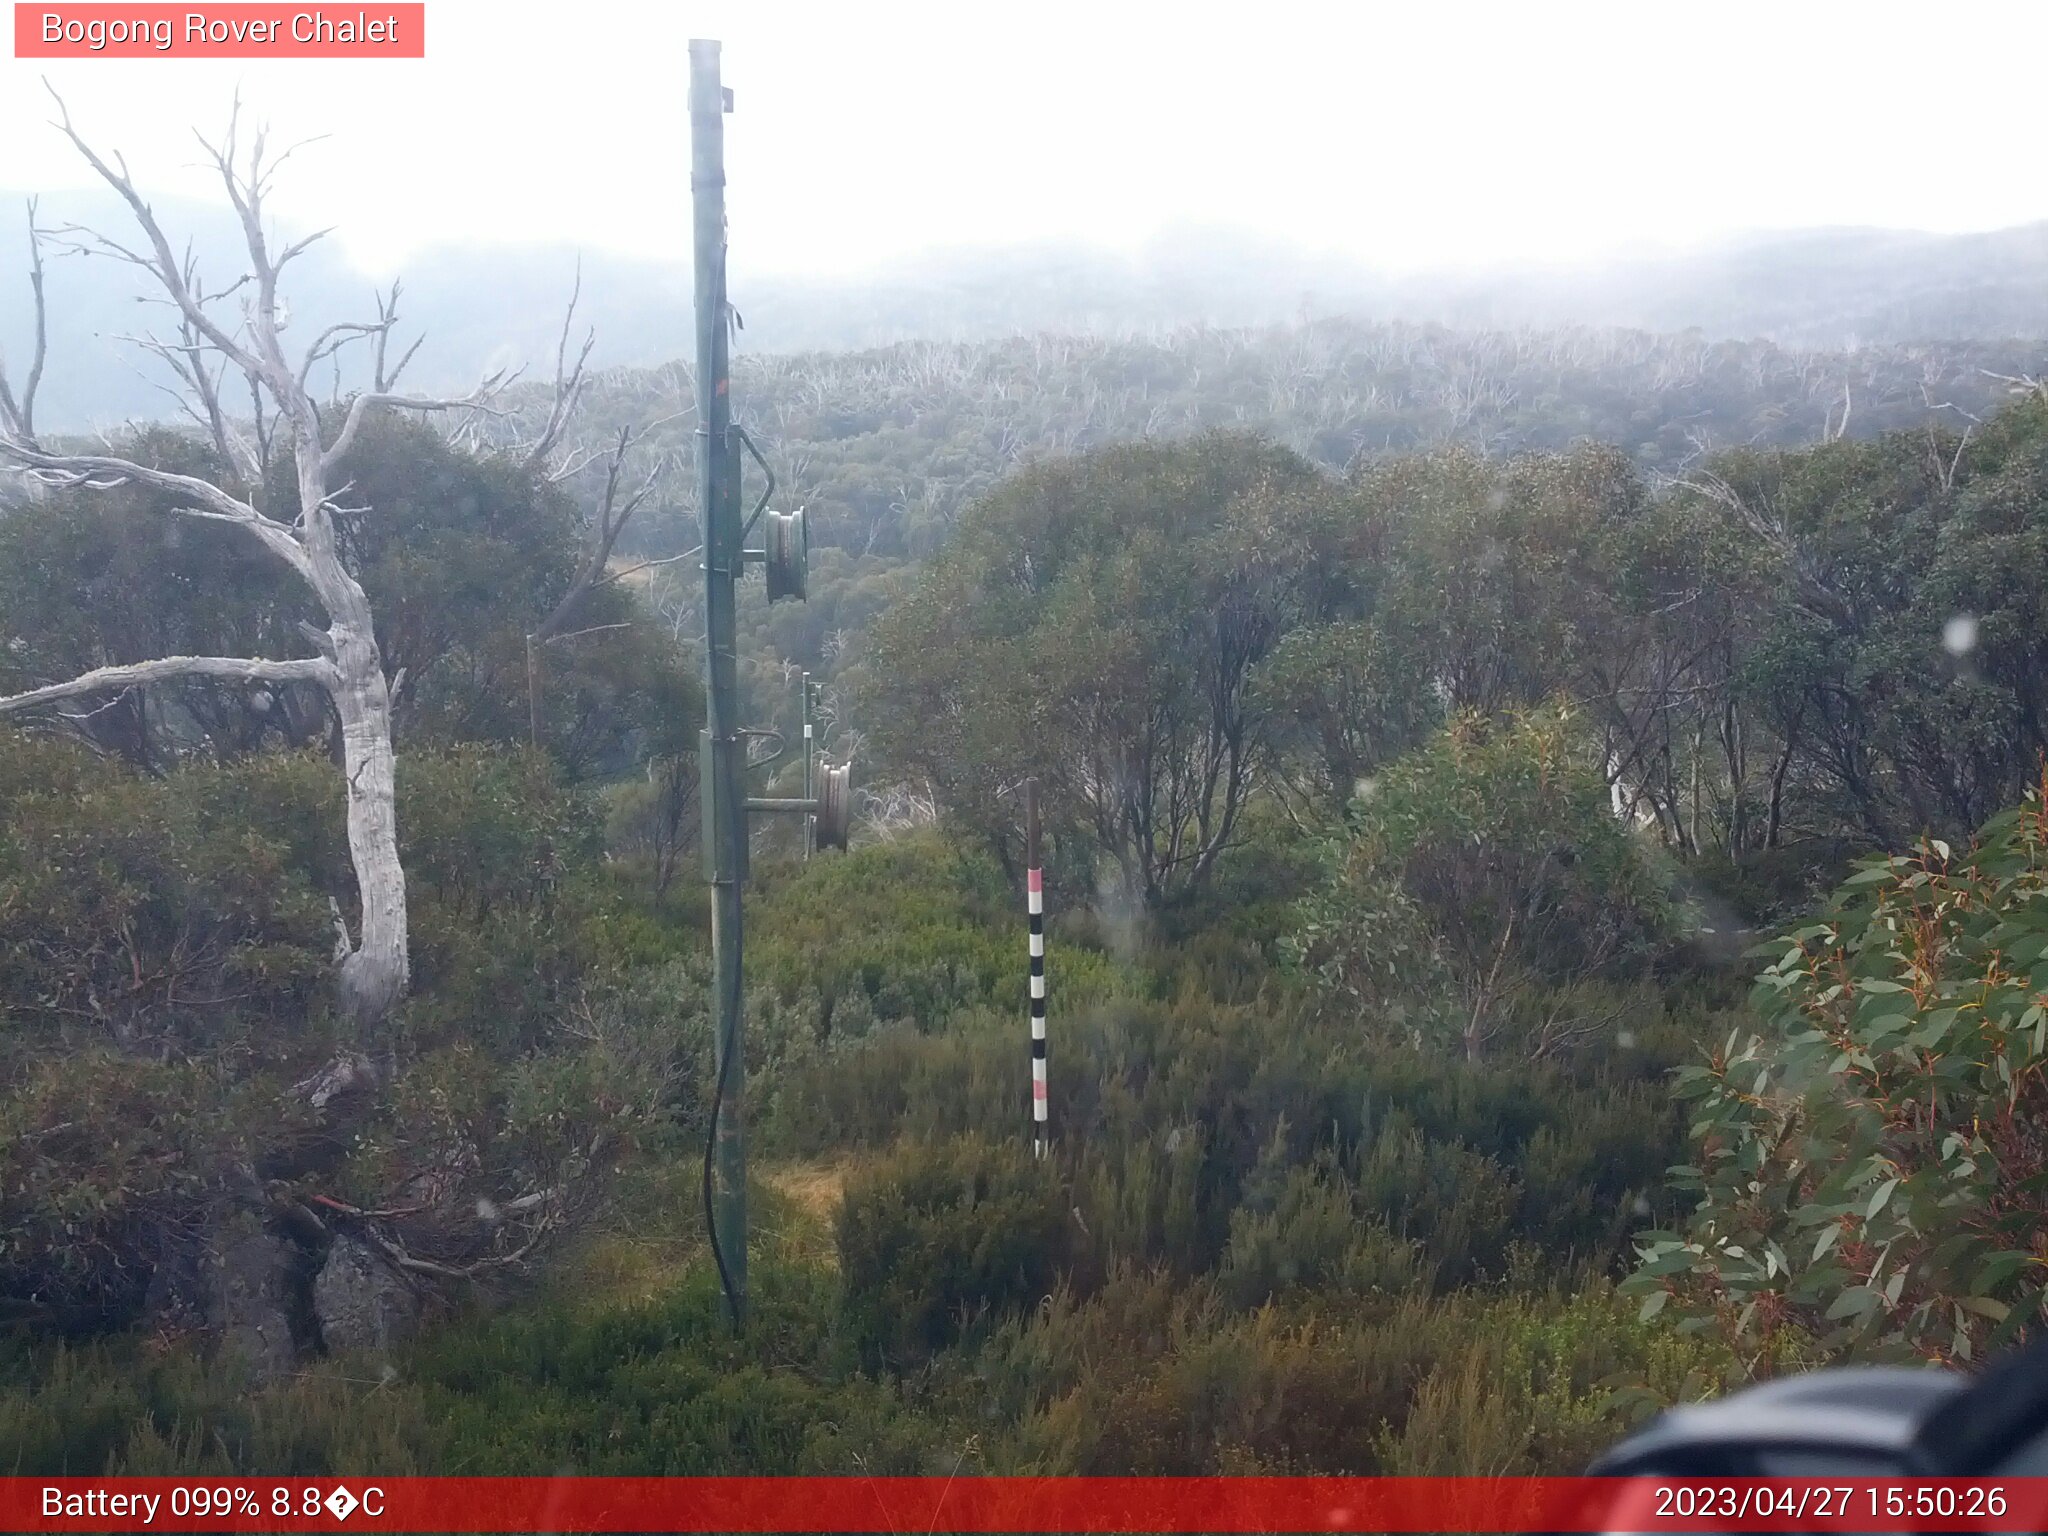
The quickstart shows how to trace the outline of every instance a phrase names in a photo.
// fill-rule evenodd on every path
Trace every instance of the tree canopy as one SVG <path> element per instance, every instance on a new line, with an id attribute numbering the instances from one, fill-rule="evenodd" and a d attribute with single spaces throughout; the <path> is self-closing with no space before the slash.
<path id="1" fill-rule="evenodd" d="M 1339 525 L 1320 476 L 1291 452 L 1221 433 L 1180 445 L 1135 445 L 1025 470 L 975 507 L 915 590 L 881 618 L 866 669 L 873 688 L 863 707 L 881 750 L 939 784 L 950 806 L 990 827 L 1011 819 L 995 793 L 1031 773 L 1049 783 L 1065 829 L 1091 837 L 1115 864 L 1127 896 L 1152 906 L 1205 878 L 1228 843 L 1268 753 L 1271 716 L 1252 687 L 1259 668 L 1289 630 L 1321 602 Z"/>

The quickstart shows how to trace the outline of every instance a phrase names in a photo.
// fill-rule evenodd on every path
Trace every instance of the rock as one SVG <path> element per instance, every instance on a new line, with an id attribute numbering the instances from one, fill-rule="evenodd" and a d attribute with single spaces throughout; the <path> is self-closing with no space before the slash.
<path id="1" fill-rule="evenodd" d="M 412 1286 L 368 1246 L 348 1235 L 337 1234 L 312 1285 L 312 1306 L 325 1347 L 333 1352 L 358 1351 L 386 1352 L 411 1336 L 421 1315 L 421 1298 Z"/>
<path id="2" fill-rule="evenodd" d="M 294 1325 L 294 1297 L 302 1282 L 303 1252 L 292 1241 L 268 1229 L 255 1213 L 238 1210 L 211 1231 L 203 1266 L 207 1318 L 222 1354 L 237 1359 L 255 1385 L 289 1374 L 298 1362 L 299 1342 Z"/>

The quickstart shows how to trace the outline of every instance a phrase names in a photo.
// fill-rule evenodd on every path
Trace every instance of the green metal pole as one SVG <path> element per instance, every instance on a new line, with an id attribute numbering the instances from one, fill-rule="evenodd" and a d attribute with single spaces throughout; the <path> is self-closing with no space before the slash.
<path id="1" fill-rule="evenodd" d="M 726 246 L 722 117 L 731 105 L 721 82 L 719 42 L 694 39 L 690 44 L 696 336 L 697 462 L 705 584 L 705 673 L 707 712 L 701 776 L 701 824 L 712 891 L 716 1094 L 706 1176 L 712 1238 L 731 1319 L 736 1329 L 744 1322 L 747 1272 L 743 1118 L 744 1082 L 741 1001 L 741 887 L 746 829 L 736 654 L 735 582 L 741 568 L 741 529 L 733 470 L 725 265 Z"/>

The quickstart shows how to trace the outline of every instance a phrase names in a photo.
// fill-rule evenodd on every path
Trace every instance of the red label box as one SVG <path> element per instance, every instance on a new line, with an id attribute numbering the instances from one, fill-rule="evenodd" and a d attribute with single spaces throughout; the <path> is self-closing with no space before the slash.
<path id="1" fill-rule="evenodd" d="M 74 4 L 20 0 L 14 5 L 14 53 L 17 58 L 425 58 L 425 7 L 423 2 L 322 5 L 255 3 L 197 4 Z"/>

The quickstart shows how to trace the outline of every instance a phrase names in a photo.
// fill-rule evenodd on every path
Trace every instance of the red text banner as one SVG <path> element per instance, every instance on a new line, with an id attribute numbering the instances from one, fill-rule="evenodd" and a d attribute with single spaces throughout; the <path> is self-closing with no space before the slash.
<path id="1" fill-rule="evenodd" d="M 2048 1531 L 2048 1477 L 1989 1480 L 1820 1479 L 880 1478 L 107 1478 L 0 1478 L 0 1528 L 8 1531 L 411 1532 L 637 1532 L 1048 1533 L 1930 1531 Z"/>
<path id="2" fill-rule="evenodd" d="M 184 5 L 28 3 L 14 3 L 14 53 L 17 58 L 421 58 L 425 56 L 425 4 L 421 2 L 334 6 L 246 3 Z"/>

